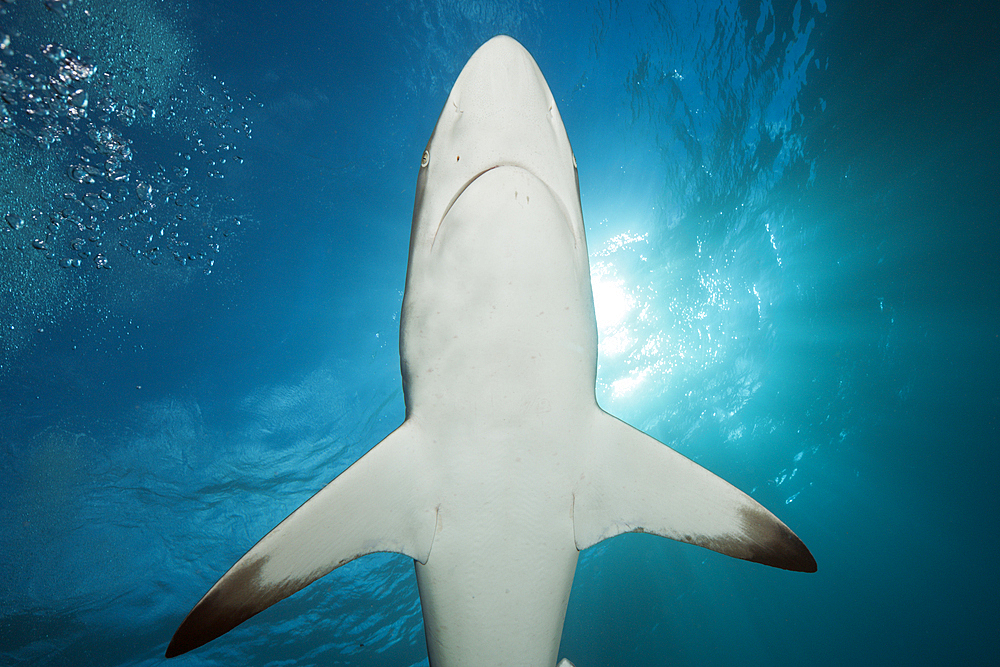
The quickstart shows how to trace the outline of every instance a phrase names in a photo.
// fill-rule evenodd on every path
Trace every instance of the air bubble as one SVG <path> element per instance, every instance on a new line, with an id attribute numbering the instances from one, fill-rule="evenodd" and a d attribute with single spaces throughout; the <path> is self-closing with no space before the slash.
<path id="1" fill-rule="evenodd" d="M 84 204 L 92 210 L 99 212 L 107 211 L 109 207 L 108 203 L 97 193 L 89 193 L 83 197 Z"/>
<path id="2" fill-rule="evenodd" d="M 69 105 L 75 109 L 78 113 L 82 113 L 88 106 L 88 96 L 86 91 L 82 89 L 78 89 L 69 97 L 68 101 Z"/>
<path id="3" fill-rule="evenodd" d="M 70 179 L 80 184 L 92 184 L 96 182 L 95 176 L 100 176 L 103 172 L 95 166 L 82 164 L 71 166 L 68 173 Z"/>

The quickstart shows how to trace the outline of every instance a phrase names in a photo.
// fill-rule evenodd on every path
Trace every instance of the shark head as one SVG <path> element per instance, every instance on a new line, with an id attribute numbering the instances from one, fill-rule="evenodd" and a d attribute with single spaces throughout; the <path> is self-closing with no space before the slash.
<path id="1" fill-rule="evenodd" d="M 525 48 L 512 38 L 502 35 L 490 39 L 474 53 L 458 77 L 422 156 L 416 192 L 411 241 L 411 262 L 414 251 L 429 250 L 453 208 L 477 180 L 495 169 L 518 168 L 525 170 L 548 187 L 552 196 L 562 209 L 577 246 L 585 247 L 576 163 L 556 102 L 537 64 Z"/>
<path id="2" fill-rule="evenodd" d="M 457 79 L 422 156 L 416 191 L 400 337 L 404 391 L 410 409 L 416 395 L 447 397 L 467 389 L 438 383 L 477 357 L 476 374 L 465 373 L 470 382 L 525 381 L 523 368 L 516 371 L 504 359 L 530 356 L 560 359 L 573 376 L 548 372 L 534 381 L 555 393 L 555 386 L 589 387 L 576 398 L 592 403 L 596 364 L 596 337 L 589 267 L 575 159 L 555 100 L 533 57 L 513 38 L 497 35 L 473 54 Z M 553 348 L 543 354 L 538 341 L 550 341 Z"/>

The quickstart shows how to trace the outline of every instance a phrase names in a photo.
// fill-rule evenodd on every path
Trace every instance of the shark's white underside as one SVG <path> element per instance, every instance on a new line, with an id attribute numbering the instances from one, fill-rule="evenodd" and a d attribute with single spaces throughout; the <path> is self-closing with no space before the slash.
<path id="1" fill-rule="evenodd" d="M 786 526 L 748 496 L 676 452 L 600 410 L 595 398 L 597 335 L 575 160 L 554 100 L 533 58 L 512 38 L 492 38 L 473 55 L 456 82 L 424 154 L 417 189 L 401 326 L 401 363 L 407 414 L 405 423 L 269 533 L 226 573 L 191 611 L 167 647 L 168 657 L 196 648 L 349 561 L 372 552 L 398 552 L 414 558 L 429 656 L 432 667 L 554 666 L 579 550 L 623 532 L 649 532 L 784 569 L 815 571 L 816 564 L 806 547 Z"/>

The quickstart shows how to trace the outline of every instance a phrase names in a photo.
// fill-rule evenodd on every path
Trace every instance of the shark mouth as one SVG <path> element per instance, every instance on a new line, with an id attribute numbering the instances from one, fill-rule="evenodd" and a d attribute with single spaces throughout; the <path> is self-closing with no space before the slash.
<path id="1" fill-rule="evenodd" d="M 513 162 L 503 162 L 491 166 L 475 174 L 467 181 L 462 186 L 455 194 L 445 209 L 437 225 L 430 247 L 432 251 L 438 235 L 444 222 L 454 205 L 465 192 L 475 181 L 488 172 L 499 168 L 512 167 L 526 171 L 548 188 L 564 213 L 564 219 L 569 222 L 570 230 L 574 240 L 574 246 L 578 245 L 579 241 L 578 235 L 571 222 L 566 203 L 540 178 L 534 172 L 520 164 Z"/>

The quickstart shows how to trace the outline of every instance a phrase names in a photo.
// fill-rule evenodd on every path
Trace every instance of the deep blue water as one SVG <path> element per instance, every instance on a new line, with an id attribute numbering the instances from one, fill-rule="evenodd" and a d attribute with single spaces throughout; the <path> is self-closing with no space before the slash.
<path id="1" fill-rule="evenodd" d="M 421 153 L 454 79 L 475 48 L 497 32 L 513 35 L 533 53 L 555 95 L 577 157 L 601 336 L 598 394 L 601 405 L 746 490 L 798 532 L 820 564 L 812 576 L 774 570 L 647 535 L 625 535 L 583 552 L 559 651 L 578 665 L 991 664 L 997 654 L 998 448 L 1000 441 L 1000 173 L 998 8 L 991 3 L 879 2 L 612 2 L 209 3 L 0 0 L 0 574 L 0 663 L 12 665 L 159 665 L 169 636 L 204 591 L 264 533 L 398 425 L 404 415 L 396 346 L 414 188 Z M 413 565 L 401 556 L 377 555 L 353 562 L 172 665 L 426 665 Z"/>

